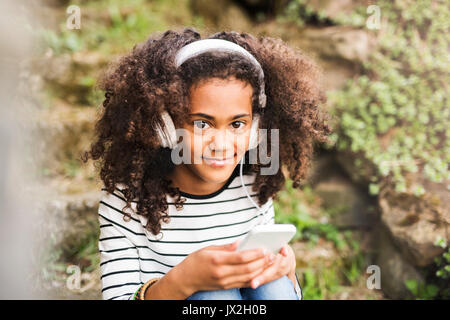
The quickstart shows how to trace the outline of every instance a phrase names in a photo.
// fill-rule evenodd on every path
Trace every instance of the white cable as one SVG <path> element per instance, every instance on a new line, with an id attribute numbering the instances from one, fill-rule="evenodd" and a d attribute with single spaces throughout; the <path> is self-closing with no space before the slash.
<path id="1" fill-rule="evenodd" d="M 255 201 L 253 200 L 248 192 L 244 182 L 243 179 L 243 162 L 245 157 L 245 153 L 240 162 L 240 178 L 241 184 L 248 198 L 252 203 L 258 210 L 261 215 L 262 216 L 258 219 L 261 220 L 259 221 L 264 220 L 264 214 L 261 207 L 257 205 Z M 258 225 L 259 223 L 255 224 Z"/>

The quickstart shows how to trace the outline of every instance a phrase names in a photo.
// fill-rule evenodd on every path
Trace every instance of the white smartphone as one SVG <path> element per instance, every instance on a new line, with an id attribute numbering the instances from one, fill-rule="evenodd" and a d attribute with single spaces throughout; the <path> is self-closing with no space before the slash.
<path id="1" fill-rule="evenodd" d="M 279 253 L 282 247 L 290 241 L 296 232 L 296 227 L 291 224 L 272 224 L 268 225 L 258 225 L 253 228 L 244 238 L 239 244 L 236 251 L 249 250 L 249 249 L 264 248 L 270 252 L 272 252 L 275 254 Z"/>

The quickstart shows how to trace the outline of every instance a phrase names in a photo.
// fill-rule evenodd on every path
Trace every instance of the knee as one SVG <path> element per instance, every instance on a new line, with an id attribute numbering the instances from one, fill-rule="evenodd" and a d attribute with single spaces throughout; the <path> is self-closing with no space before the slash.
<path id="1" fill-rule="evenodd" d="M 286 275 L 270 282 L 264 284 L 262 289 L 267 295 L 271 297 L 270 299 L 275 300 L 281 299 L 282 300 L 298 300 L 298 297 L 295 291 L 295 287 L 290 278 Z"/>
<path id="2" fill-rule="evenodd" d="M 237 288 L 233 288 L 233 289 L 222 290 L 200 291 L 195 292 L 195 293 L 186 299 L 187 300 L 239 300 L 241 299 L 239 290 Z"/>

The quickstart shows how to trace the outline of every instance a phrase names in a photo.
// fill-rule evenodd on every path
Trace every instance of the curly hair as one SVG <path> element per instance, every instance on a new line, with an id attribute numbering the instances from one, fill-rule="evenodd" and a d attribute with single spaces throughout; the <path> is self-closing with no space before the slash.
<path id="1" fill-rule="evenodd" d="M 259 86 L 255 67 L 239 55 L 214 52 L 204 53 L 188 60 L 177 69 L 174 60 L 176 52 L 185 45 L 201 39 L 200 34 L 193 28 L 188 27 L 180 31 L 169 30 L 161 34 L 152 34 L 146 42 L 135 45 L 131 53 L 121 58 L 107 70 L 99 82 L 100 88 L 106 92 L 102 113 L 95 125 L 96 140 L 82 156 L 82 161 L 87 162 L 89 157 L 100 162 L 100 176 L 107 191 L 112 193 L 118 184 L 125 186 L 121 191 L 127 203 L 123 210 L 130 207 L 132 202 L 136 202 L 136 213 L 147 218 L 146 229 L 156 235 L 161 231 L 161 221 L 169 222 L 167 195 L 173 197 L 177 208 L 181 208 L 185 199 L 181 197 L 180 190 L 172 186 L 167 177 L 175 165 L 170 161 L 170 149 L 161 147 L 153 124 L 161 121 L 159 116 L 163 110 L 167 110 L 178 128 L 189 113 L 189 91 L 192 86 L 213 77 L 224 79 L 232 77 L 248 82 L 253 87 L 252 110 L 261 114 L 261 128 L 279 129 L 279 150 L 280 168 L 284 167 L 295 188 L 299 188 L 301 180 L 305 178 L 314 150 L 314 142 L 327 142 L 331 129 L 327 122 L 327 116 L 319 107 L 326 100 L 320 85 L 320 72 L 317 66 L 299 50 L 289 46 L 280 39 L 265 37 L 257 38 L 248 33 L 220 32 L 207 37 L 231 41 L 243 47 L 257 59 L 263 68 L 267 103 L 263 114 L 258 107 Z M 273 175 L 260 175 L 261 164 L 248 164 L 247 160 L 243 171 L 257 173 L 252 190 L 258 193 L 258 203 L 262 204 L 284 187 L 285 177 L 282 169 Z M 129 212 L 124 214 L 124 218 L 130 218 Z"/>

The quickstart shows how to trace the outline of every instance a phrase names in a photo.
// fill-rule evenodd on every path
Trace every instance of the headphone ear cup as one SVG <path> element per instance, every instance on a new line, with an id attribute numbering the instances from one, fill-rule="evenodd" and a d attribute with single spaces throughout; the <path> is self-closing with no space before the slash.
<path id="1" fill-rule="evenodd" d="M 177 142 L 176 131 L 172 118 L 170 116 L 167 111 L 165 111 L 161 113 L 161 121 L 162 119 L 163 126 L 162 126 L 158 123 L 156 124 L 155 129 L 159 137 L 159 141 L 160 141 L 162 147 L 164 147 L 172 149 L 176 146 Z"/>
<path id="2" fill-rule="evenodd" d="M 257 147 L 259 143 L 259 136 L 258 132 L 259 126 L 259 122 L 260 118 L 258 114 L 254 114 L 253 116 L 251 129 L 250 134 L 248 150 L 253 149 Z"/>

